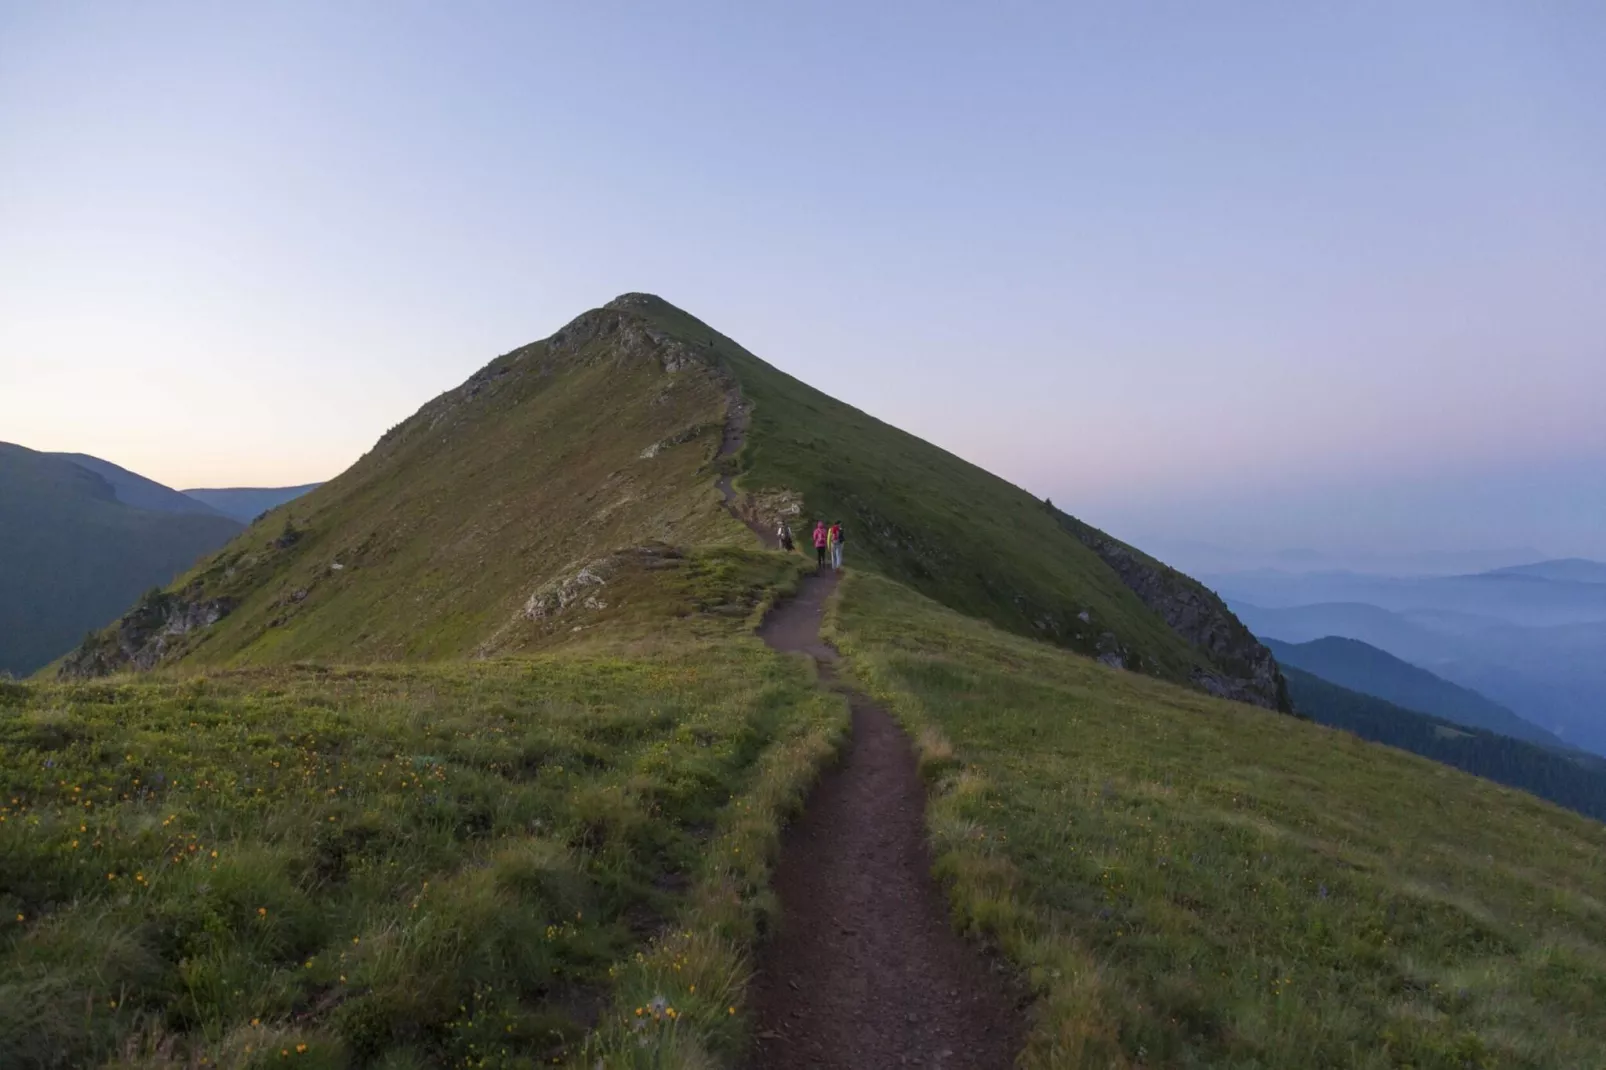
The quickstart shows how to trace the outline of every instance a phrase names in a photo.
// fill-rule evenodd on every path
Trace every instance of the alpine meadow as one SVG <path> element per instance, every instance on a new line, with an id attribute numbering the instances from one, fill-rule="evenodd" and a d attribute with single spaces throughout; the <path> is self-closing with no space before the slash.
<path id="1" fill-rule="evenodd" d="M 1205 586 L 1006 481 L 796 380 L 661 298 L 629 293 L 496 360 L 394 427 L 344 473 L 266 514 L 33 677 L 0 686 L 0 1067 L 58 1067 L 736 1067 L 807 1023 L 767 1018 L 755 995 L 789 917 L 773 879 L 812 791 L 840 772 L 866 701 L 892 712 L 913 742 L 925 796 L 924 843 L 951 927 L 993 966 L 974 975 L 1018 1015 L 1019 1067 L 1532 1068 L 1606 1066 L 1606 825 L 1524 793 L 1309 720 L 1302 694 L 1347 712 L 1347 691 L 1288 682 L 1269 650 Z M 847 571 L 826 605 L 824 633 L 841 659 L 778 652 L 757 634 L 764 621 L 816 582 L 813 556 L 770 545 L 782 522 L 802 537 L 818 518 L 844 525 Z"/>

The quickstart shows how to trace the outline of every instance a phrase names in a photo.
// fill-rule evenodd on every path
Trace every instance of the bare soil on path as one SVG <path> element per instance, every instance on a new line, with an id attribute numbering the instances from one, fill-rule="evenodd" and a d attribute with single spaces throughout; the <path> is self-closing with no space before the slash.
<path id="1" fill-rule="evenodd" d="M 787 832 L 774 881 L 781 905 L 779 926 L 763 950 L 752 992 L 759 1032 L 748 1065 L 752 1070 L 930 1068 L 946 1070 L 1003 1070 L 1011 1065 L 1025 1031 L 1012 978 L 952 930 L 946 902 L 933 879 L 924 826 L 924 789 L 909 740 L 889 714 L 858 692 L 836 685 L 852 704 L 852 736 L 838 763 L 817 785 L 802 816 Z M 806 578 L 797 596 L 775 608 L 758 632 L 774 650 L 808 652 L 818 663 L 823 681 L 833 685 L 836 654 L 819 636 L 825 603 L 839 577 L 830 571 Z"/>
<path id="2" fill-rule="evenodd" d="M 721 444 L 716 455 L 717 461 L 733 456 L 743 448 L 750 413 L 743 403 L 739 390 L 732 390 L 727 397 L 727 414 L 723 429 Z M 780 549 L 776 532 L 742 512 L 730 471 L 722 472 L 716 484 L 726 509 L 732 517 L 744 523 L 760 540 L 769 549 Z"/>

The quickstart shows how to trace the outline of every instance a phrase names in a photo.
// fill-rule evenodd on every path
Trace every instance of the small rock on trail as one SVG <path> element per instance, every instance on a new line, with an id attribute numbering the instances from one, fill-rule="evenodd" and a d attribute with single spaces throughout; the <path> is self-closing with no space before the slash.
<path id="1" fill-rule="evenodd" d="M 909 740 L 888 713 L 857 692 L 838 687 L 851 702 L 854 730 L 840 762 L 820 780 L 802 816 L 787 833 L 774 883 L 781 903 L 779 926 L 764 949 L 752 994 L 758 1023 L 750 1070 L 813 1068 L 872 1070 L 903 1066 L 949 1070 L 1003 1070 L 1011 1066 L 1025 1033 L 1012 980 L 951 930 L 946 902 L 933 880 L 924 827 L 924 789 Z M 824 605 L 839 577 L 829 572 L 806 579 L 796 597 L 778 607 L 760 628 L 760 637 L 777 650 L 808 652 L 819 662 L 823 679 L 830 681 L 835 652 L 818 638 Z"/>

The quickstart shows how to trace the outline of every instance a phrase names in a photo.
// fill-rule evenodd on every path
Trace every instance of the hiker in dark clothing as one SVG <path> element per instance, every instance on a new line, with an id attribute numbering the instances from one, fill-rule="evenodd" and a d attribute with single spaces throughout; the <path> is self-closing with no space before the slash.
<path id="1" fill-rule="evenodd" d="M 777 540 L 778 544 L 783 551 L 792 552 L 795 546 L 792 534 L 789 525 L 782 521 L 780 521 L 777 531 Z"/>

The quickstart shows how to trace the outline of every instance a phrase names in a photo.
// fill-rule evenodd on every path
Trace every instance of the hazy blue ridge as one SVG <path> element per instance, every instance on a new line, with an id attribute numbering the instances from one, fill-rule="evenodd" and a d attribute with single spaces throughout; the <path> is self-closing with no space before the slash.
<path id="1" fill-rule="evenodd" d="M 322 483 L 310 483 L 296 486 L 277 488 L 201 488 L 184 490 L 183 494 L 222 514 L 248 524 L 263 513 L 295 499 L 317 488 Z"/>
<path id="2" fill-rule="evenodd" d="M 1468 688 L 1462 687 L 1357 639 L 1331 636 L 1296 645 L 1274 639 L 1264 641 L 1283 666 L 1298 668 L 1340 686 L 1464 726 L 1475 727 L 1555 749 L 1569 749 L 1562 739 L 1519 716 L 1513 711 Z"/>

